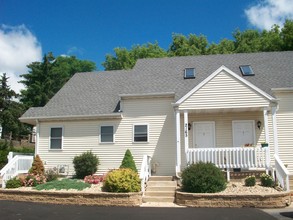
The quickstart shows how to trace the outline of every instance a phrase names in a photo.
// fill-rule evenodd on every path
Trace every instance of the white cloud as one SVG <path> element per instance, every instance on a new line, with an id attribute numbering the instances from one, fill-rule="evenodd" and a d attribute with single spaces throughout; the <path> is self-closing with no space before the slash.
<path id="1" fill-rule="evenodd" d="M 267 30 L 271 29 L 272 25 L 276 24 L 282 27 L 286 19 L 293 19 L 293 1 L 291 0 L 261 0 L 256 4 L 245 10 L 245 13 L 250 23 L 260 29 L 267 29 Z"/>
<path id="2" fill-rule="evenodd" d="M 6 73 L 9 78 L 9 84 L 14 91 L 18 93 L 22 89 L 24 88 L 22 84 L 18 83 L 20 79 L 19 75 L 27 72 L 27 65 L 32 62 L 36 61 L 40 61 L 42 57 L 42 51 L 41 46 L 37 39 L 25 26 L 26 25 L 14 26 L 0 25 L 0 74 Z"/>

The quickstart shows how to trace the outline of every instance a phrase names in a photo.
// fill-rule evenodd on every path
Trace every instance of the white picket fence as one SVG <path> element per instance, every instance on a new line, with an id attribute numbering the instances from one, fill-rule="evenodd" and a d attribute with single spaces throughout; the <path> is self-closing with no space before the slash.
<path id="1" fill-rule="evenodd" d="M 144 155 L 143 158 L 140 171 L 141 188 L 141 190 L 143 193 L 143 195 L 145 191 L 145 187 L 146 183 L 151 175 L 151 157 L 147 155 Z"/>
<path id="2" fill-rule="evenodd" d="M 34 157 L 33 156 L 23 155 L 17 155 L 12 158 L 9 158 L 9 162 L 2 168 L 0 172 L 0 176 L 2 177 L 2 188 L 5 188 L 6 184 L 6 181 L 22 173 L 27 173 L 30 168 L 31 168 L 33 161 Z"/>

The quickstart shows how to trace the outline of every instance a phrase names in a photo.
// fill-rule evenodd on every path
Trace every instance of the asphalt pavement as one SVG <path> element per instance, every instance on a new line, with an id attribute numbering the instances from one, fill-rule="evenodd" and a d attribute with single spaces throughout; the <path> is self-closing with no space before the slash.
<path id="1" fill-rule="evenodd" d="M 253 208 L 186 208 L 164 207 L 104 207 L 90 206 L 68 205 L 64 205 L 46 204 L 26 202 L 4 201 L 0 201 L 0 219 L 7 220 L 52 220 L 89 220 L 93 219 L 102 220 L 175 220 L 179 219 L 186 220 L 184 219 L 197 220 L 235 220 L 276 220 L 277 218 L 259 209 Z"/>

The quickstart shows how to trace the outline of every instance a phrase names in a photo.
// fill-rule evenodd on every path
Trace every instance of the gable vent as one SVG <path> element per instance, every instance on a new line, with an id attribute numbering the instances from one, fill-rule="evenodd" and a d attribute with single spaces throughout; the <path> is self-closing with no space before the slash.
<path id="1" fill-rule="evenodd" d="M 251 66 L 249 65 L 243 65 L 239 66 L 239 67 L 243 76 L 251 76 L 255 75 L 253 71 Z"/>
<path id="2" fill-rule="evenodd" d="M 195 74 L 196 74 L 195 68 L 185 68 L 184 73 L 184 79 L 194 79 L 195 78 Z"/>

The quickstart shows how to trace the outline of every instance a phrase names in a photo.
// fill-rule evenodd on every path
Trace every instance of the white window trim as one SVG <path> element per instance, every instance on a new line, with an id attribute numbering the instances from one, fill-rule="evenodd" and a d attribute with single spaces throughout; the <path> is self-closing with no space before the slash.
<path id="1" fill-rule="evenodd" d="M 54 127 L 50 127 L 49 143 L 49 150 L 52 151 L 59 151 L 63 150 L 64 133 L 64 126 L 52 126 Z M 59 149 L 51 149 L 51 132 L 52 128 L 61 128 L 62 130 L 61 144 L 61 148 Z"/>
<path id="2" fill-rule="evenodd" d="M 132 136 L 132 142 L 136 144 L 140 144 L 149 143 L 149 124 L 147 123 L 135 123 L 137 124 L 133 124 L 133 128 L 132 131 L 133 129 Z M 139 126 L 137 125 L 146 125 L 147 127 L 147 141 L 134 141 L 134 136 L 135 126 Z"/>
<path id="3" fill-rule="evenodd" d="M 253 126 L 253 143 L 255 146 L 256 142 L 256 134 L 255 125 L 255 121 L 253 120 L 233 120 L 232 123 L 232 131 L 233 147 L 235 146 L 235 140 L 234 136 L 235 138 L 234 124 L 238 122 L 252 122 Z"/>
<path id="4" fill-rule="evenodd" d="M 115 125 L 111 124 L 101 124 L 99 127 L 100 130 L 99 135 L 99 144 L 114 144 L 115 143 L 115 139 L 116 129 Z M 113 128 L 113 142 L 102 142 L 101 139 L 101 127 L 103 127 L 104 126 L 112 126 Z"/>

